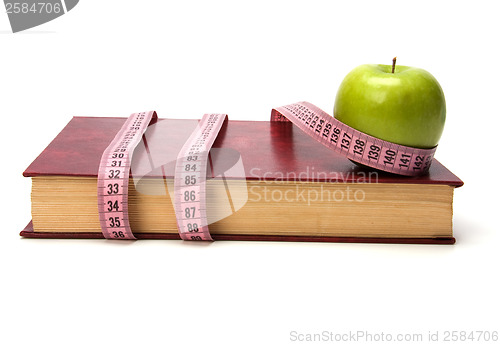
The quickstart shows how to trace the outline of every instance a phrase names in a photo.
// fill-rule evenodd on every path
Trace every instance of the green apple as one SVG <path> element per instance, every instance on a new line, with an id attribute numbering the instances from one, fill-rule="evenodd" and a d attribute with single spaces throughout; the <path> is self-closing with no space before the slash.
<path id="1" fill-rule="evenodd" d="M 431 148 L 437 145 L 444 127 L 446 115 L 446 108 L 444 94 L 437 80 L 428 72 L 422 69 L 404 66 L 396 66 L 394 58 L 392 66 L 388 65 L 367 64 L 356 67 L 345 77 L 338 90 L 335 102 L 334 111 L 335 118 L 353 128 L 377 138 L 402 145 L 420 148 Z"/>

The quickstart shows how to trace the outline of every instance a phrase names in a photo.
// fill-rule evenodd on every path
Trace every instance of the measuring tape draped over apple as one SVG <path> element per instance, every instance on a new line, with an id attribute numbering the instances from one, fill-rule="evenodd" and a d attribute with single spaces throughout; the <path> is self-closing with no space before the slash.
<path id="1" fill-rule="evenodd" d="M 272 109 L 270 121 L 290 121 L 307 134 L 330 149 L 356 162 L 381 170 L 401 175 L 415 176 L 428 172 L 436 147 L 428 149 L 415 148 L 396 144 L 370 136 L 344 124 L 312 104 L 307 102 L 301 102 Z M 175 197 L 174 205 L 180 237 L 185 240 L 212 240 L 209 231 L 206 210 L 206 169 L 208 162 L 208 153 L 227 115 L 219 114 L 206 114 L 182 148 L 178 156 L 175 171 L 174 193 Z M 98 177 L 98 199 L 100 222 L 104 237 L 110 239 L 135 239 L 128 222 L 128 184 L 131 154 L 149 124 L 157 119 L 155 111 L 132 114 L 105 151 L 102 157 Z"/>

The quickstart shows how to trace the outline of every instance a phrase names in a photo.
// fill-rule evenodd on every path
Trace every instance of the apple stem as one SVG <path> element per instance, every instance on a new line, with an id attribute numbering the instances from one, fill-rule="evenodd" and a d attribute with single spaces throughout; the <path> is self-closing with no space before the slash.
<path id="1" fill-rule="evenodd" d="M 392 73 L 396 72 L 395 71 L 396 61 L 397 57 L 394 57 L 392 61 Z"/>

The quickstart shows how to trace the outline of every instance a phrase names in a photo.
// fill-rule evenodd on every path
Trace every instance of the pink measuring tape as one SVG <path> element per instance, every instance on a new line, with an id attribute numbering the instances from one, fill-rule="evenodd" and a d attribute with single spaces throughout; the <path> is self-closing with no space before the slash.
<path id="1" fill-rule="evenodd" d="M 336 152 L 356 162 L 384 171 L 407 176 L 416 176 L 427 172 L 431 164 L 436 148 L 426 149 L 413 148 L 384 141 L 356 130 L 344 124 L 308 102 L 301 102 L 273 109 L 271 115 L 271 121 L 290 121 L 315 140 Z M 209 151 L 227 117 L 225 114 L 206 114 L 179 152 L 176 163 L 174 181 L 174 206 L 180 238 L 184 240 L 201 240 L 212 241 L 208 225 L 206 209 L 206 183 Z M 156 121 L 157 117 L 155 112 L 132 114 L 115 137 L 102 156 L 98 176 L 98 200 L 101 229 L 105 239 L 135 239 L 129 225 L 128 210 L 128 188 L 131 154 L 150 123 Z"/>
<path id="2" fill-rule="evenodd" d="M 301 102 L 273 109 L 271 115 L 271 121 L 287 121 L 291 122 L 317 141 L 338 153 L 356 162 L 384 171 L 407 176 L 416 176 L 427 172 L 431 163 L 437 147 L 429 149 L 420 149 L 396 144 L 376 138 L 352 128 L 344 124 L 312 104 L 307 102 Z"/>
<path id="3" fill-rule="evenodd" d="M 213 241 L 209 231 L 206 210 L 206 179 L 208 163 L 208 153 L 223 123 L 228 117 L 224 114 L 205 114 L 197 128 L 192 134 L 183 147 L 180 152 L 177 159 L 175 172 L 174 191 L 175 196 L 174 205 L 180 237 L 184 240 L 206 240 Z"/>
<path id="4" fill-rule="evenodd" d="M 153 111 L 147 112 L 135 113 L 130 116 L 116 135 L 112 142 L 108 145 L 101 158 L 98 174 L 98 205 L 101 228 L 104 237 L 110 239 L 136 239 L 131 230 L 129 222 L 128 211 L 128 189 L 131 160 L 131 155 L 134 149 L 140 141 L 149 124 L 157 119 L 157 114 Z"/>

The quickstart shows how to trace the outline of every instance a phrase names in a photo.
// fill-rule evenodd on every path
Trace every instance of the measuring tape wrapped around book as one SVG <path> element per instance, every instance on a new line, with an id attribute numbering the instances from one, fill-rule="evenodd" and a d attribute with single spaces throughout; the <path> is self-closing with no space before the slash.
<path id="1" fill-rule="evenodd" d="M 430 167 L 436 148 L 426 149 L 415 148 L 396 144 L 373 137 L 348 126 L 334 118 L 309 102 L 301 102 L 272 109 L 271 121 L 291 122 L 319 143 L 355 162 L 380 170 L 404 176 L 415 176 L 426 173 Z M 228 115 L 224 114 L 206 114 L 183 146 L 178 155 L 175 169 L 174 184 L 174 206 L 180 238 L 186 240 L 212 240 L 207 219 L 206 200 L 206 174 L 210 149 Z M 135 239 L 129 224 L 128 211 L 128 183 L 132 153 L 148 126 L 157 119 L 156 112 L 133 113 L 103 153 L 98 176 L 98 202 L 101 230 L 106 239 Z"/>

